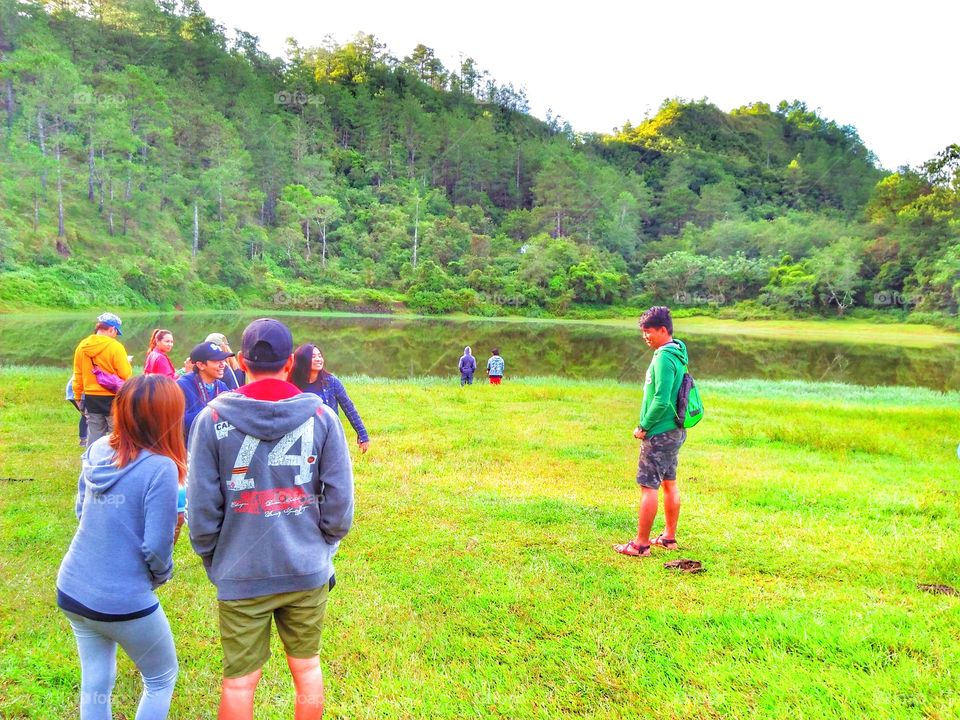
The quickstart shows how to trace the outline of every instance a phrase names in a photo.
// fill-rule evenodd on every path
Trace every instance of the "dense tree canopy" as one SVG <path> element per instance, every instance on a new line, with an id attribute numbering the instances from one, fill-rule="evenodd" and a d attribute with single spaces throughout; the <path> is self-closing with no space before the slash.
<path id="1" fill-rule="evenodd" d="M 829 121 L 799 101 L 748 105 L 726 113 L 705 100 L 669 99 L 650 118 L 606 136 L 577 134 L 557 117 L 531 118 L 524 91 L 497 82 L 471 57 L 448 69 L 424 43 L 399 60 L 371 34 L 309 48 L 290 41 L 285 59 L 270 58 L 247 31 L 229 32 L 204 14 L 197 0 L 0 0 L 0 273 L 0 308 L 21 304 L 86 305 L 107 287 L 116 305 L 230 305 L 277 302 L 314 307 L 406 307 L 431 312 L 565 312 L 574 308 L 664 302 L 712 307 L 754 302 L 782 312 L 844 313 L 861 305 L 955 312 L 960 298 L 958 243 L 960 151 L 955 144 L 921 167 L 884 173 L 852 127 Z"/>

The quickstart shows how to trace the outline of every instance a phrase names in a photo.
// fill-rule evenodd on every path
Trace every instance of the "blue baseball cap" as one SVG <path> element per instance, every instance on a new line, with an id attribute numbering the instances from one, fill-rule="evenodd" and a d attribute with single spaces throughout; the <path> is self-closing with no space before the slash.
<path id="1" fill-rule="evenodd" d="M 224 360 L 229 357 L 233 357 L 234 353 L 221 350 L 217 344 L 209 342 L 204 342 L 195 346 L 190 353 L 190 360 L 193 362 L 204 362 Z"/>
<path id="2" fill-rule="evenodd" d="M 121 331 L 122 321 L 118 316 L 110 312 L 106 312 L 97 317 L 97 323 L 106 325 L 114 328 L 117 330 L 117 334 L 122 336 L 122 329 Z"/>

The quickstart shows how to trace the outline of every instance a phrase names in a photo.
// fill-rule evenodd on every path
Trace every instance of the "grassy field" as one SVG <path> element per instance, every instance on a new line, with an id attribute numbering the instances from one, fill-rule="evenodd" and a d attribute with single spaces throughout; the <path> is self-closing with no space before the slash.
<path id="1" fill-rule="evenodd" d="M 543 379 L 461 389 L 454 382 L 346 380 L 373 437 L 371 452 L 356 459 L 357 524 L 337 555 L 337 587 L 331 597 L 322 653 L 330 718 L 960 718 L 960 597 L 920 592 L 918 582 L 960 586 L 959 396 L 924 391 L 741 381 L 703 384 L 708 417 L 692 432 L 681 456 L 681 551 L 639 560 L 615 555 L 610 547 L 635 532 L 635 441 L 631 438 L 642 389 L 636 385 Z M 7 719 L 77 717 L 79 667 L 72 635 L 54 603 L 55 571 L 76 527 L 72 509 L 79 452 L 75 442 L 76 412 L 62 400 L 63 371 L 7 368 L 0 371 L 0 712 Z M 177 574 L 160 593 L 175 634 L 182 669 L 171 718 L 215 718 L 220 662 L 214 593 L 184 538 L 176 549 Z M 277 644 L 258 694 L 257 718 L 291 718 L 293 691 Z M 114 706 L 115 718 L 133 718 L 139 685 L 135 669 L 122 654 Z M 679 557 L 699 559 L 708 571 L 699 575 L 674 574 L 662 562 Z"/>

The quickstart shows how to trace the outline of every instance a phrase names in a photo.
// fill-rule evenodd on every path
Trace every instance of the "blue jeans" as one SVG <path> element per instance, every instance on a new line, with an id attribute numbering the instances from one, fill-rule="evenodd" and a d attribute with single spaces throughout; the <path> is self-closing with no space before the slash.
<path id="1" fill-rule="evenodd" d="M 162 607 L 158 607 L 152 614 L 134 620 L 115 622 L 96 621 L 65 611 L 76 638 L 81 664 L 81 689 L 80 720 L 111 720 L 111 696 L 116 676 L 116 650 L 118 643 L 136 665 L 143 679 L 144 686 L 135 720 L 166 720 L 178 671 L 178 666 L 172 634 Z"/>

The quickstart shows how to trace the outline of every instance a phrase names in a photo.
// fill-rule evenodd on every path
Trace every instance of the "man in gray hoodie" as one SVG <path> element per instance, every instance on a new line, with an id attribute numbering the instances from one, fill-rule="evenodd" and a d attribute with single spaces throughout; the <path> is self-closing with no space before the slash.
<path id="1" fill-rule="evenodd" d="M 187 494 L 187 518 L 191 542 L 217 589 L 224 668 L 219 717 L 240 720 L 253 719 L 254 692 L 269 654 L 271 619 L 275 621 L 285 649 L 296 692 L 296 718 L 320 718 L 323 710 L 323 685 L 319 659 L 319 646 L 328 592 L 334 585 L 333 555 L 352 524 L 354 498 L 351 460 L 340 420 L 314 394 L 304 394 L 285 380 L 293 364 L 293 339 L 289 329 L 275 319 L 258 319 L 244 330 L 238 361 L 250 381 L 236 391 L 219 395 L 196 417 L 190 437 Z"/>

